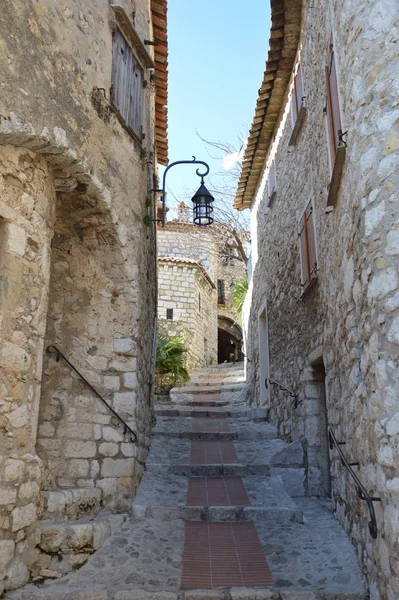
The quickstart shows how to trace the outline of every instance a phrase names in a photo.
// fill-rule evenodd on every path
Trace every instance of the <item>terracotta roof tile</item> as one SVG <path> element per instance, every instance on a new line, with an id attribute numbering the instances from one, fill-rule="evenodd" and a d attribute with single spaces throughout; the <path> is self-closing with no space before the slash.
<path id="1" fill-rule="evenodd" d="M 254 199 L 260 180 L 278 120 L 279 115 L 285 101 L 287 87 L 290 79 L 296 56 L 300 34 L 302 6 L 302 0 L 271 0 L 271 29 L 269 41 L 269 51 L 263 80 L 259 93 L 252 125 L 249 133 L 247 147 L 244 155 L 240 177 L 234 202 L 234 206 L 239 210 L 250 207 Z"/>
<path id="2" fill-rule="evenodd" d="M 168 144 L 167 129 L 168 125 L 167 110 L 168 55 L 167 36 L 167 0 L 151 0 L 151 5 L 153 29 L 153 38 L 156 43 L 154 47 L 155 77 L 156 126 L 155 145 L 158 163 L 165 166 L 168 164 Z"/>

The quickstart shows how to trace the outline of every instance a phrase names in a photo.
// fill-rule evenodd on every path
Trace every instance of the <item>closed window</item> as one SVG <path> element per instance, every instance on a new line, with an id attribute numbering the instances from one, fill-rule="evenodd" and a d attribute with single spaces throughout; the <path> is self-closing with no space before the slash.
<path id="1" fill-rule="evenodd" d="M 327 120 L 327 132 L 331 169 L 333 169 L 337 152 L 337 148 L 344 145 L 342 138 L 342 129 L 341 116 L 339 104 L 338 83 L 336 65 L 336 60 L 333 46 L 331 42 L 328 63 L 326 67 L 326 97 L 325 112 Z"/>
<path id="2" fill-rule="evenodd" d="M 138 63 L 133 54 L 132 49 L 119 29 L 116 27 L 113 43 L 112 81 L 111 90 L 111 101 L 114 108 L 129 130 L 141 141 L 143 137 L 142 125 L 144 92 L 144 75 L 143 70 Z"/>
<path id="3" fill-rule="evenodd" d="M 314 281 L 318 275 L 318 271 L 316 247 L 316 242 L 314 216 L 314 210 L 311 202 L 309 202 L 299 222 L 299 240 L 301 271 L 301 285 L 303 293 Z"/>
<path id="4" fill-rule="evenodd" d="M 169 320 L 173 320 L 173 309 L 169 308 L 170 309 L 166 309 L 166 318 Z"/>
<path id="5" fill-rule="evenodd" d="M 275 161 L 273 160 L 271 164 L 270 164 L 267 183 L 268 183 L 268 205 L 269 205 L 275 196 L 276 192 L 276 172 Z"/>
<path id="6" fill-rule="evenodd" d="M 225 284 L 224 280 L 218 280 L 218 304 L 225 304 Z"/>
<path id="7" fill-rule="evenodd" d="M 291 109 L 292 119 L 293 125 L 295 125 L 304 102 L 303 80 L 302 77 L 301 65 L 299 63 L 296 74 L 294 78 L 294 84 L 292 94 L 291 105 Z"/>

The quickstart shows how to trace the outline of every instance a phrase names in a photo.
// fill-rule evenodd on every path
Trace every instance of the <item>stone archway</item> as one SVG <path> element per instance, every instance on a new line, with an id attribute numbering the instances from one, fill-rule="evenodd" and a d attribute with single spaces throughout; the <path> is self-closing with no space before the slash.
<path id="1" fill-rule="evenodd" d="M 218 363 L 229 362 L 237 362 L 242 360 L 242 330 L 239 324 L 232 319 L 225 316 L 218 316 Z"/>

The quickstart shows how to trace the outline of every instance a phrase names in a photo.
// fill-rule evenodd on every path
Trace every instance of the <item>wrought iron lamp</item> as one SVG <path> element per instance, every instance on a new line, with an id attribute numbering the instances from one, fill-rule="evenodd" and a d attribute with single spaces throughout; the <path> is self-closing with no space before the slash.
<path id="1" fill-rule="evenodd" d="M 166 175 L 171 168 L 179 164 L 202 164 L 207 170 L 202 174 L 198 168 L 195 173 L 201 178 L 201 184 L 195 195 L 193 196 L 192 201 L 194 204 L 193 210 L 194 214 L 193 222 L 201 226 L 210 225 L 213 221 L 212 215 L 213 209 L 212 205 L 214 198 L 207 189 L 204 184 L 204 178 L 210 171 L 208 164 L 203 161 L 197 161 L 193 155 L 193 160 L 176 161 L 168 165 L 164 172 L 162 189 L 151 190 L 157 192 L 161 192 L 162 212 L 162 218 L 154 220 L 162 223 L 163 228 L 165 224 L 166 210 L 166 192 L 165 188 L 166 182 Z"/>

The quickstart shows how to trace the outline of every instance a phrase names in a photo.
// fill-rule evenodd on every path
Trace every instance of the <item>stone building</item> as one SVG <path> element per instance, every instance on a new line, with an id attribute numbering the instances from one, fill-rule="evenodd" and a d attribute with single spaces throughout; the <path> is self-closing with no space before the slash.
<path id="1" fill-rule="evenodd" d="M 358 550 L 359 560 L 368 579 L 371 600 L 393 600 L 399 598 L 399 469 L 399 250 L 398 169 L 399 130 L 397 37 L 398 27 L 397 4 L 389 0 L 356 2 L 345 0 L 313 2 L 294 0 L 272 1 L 270 47 L 235 201 L 236 209 L 252 208 L 253 273 L 245 308 L 247 372 L 253 402 L 267 407 L 270 420 L 288 440 L 301 440 L 306 453 L 307 470 L 302 493 L 327 497 L 331 491 L 333 510 Z M 377 535 L 374 540 L 368 527 L 372 517 L 349 470 L 341 462 L 336 445 L 329 445 L 327 427 L 343 446 L 339 446 L 369 495 L 378 499 L 370 503 L 376 514 Z M 266 379 L 276 381 L 299 397 L 294 397 Z"/>
<path id="2" fill-rule="evenodd" d="M 246 278 L 246 270 L 245 265 L 238 252 L 228 227 L 216 222 L 203 229 L 190 222 L 190 208 L 181 201 L 176 208 L 175 219 L 166 222 L 165 227 L 158 229 L 158 269 L 159 273 L 158 312 L 160 328 L 173 333 L 180 333 L 189 341 L 188 367 L 191 369 L 199 365 L 207 365 L 241 359 L 242 330 L 239 316 L 234 310 L 231 303 L 231 295 L 234 284 Z"/>
<path id="3" fill-rule="evenodd" d="M 85 2 L 36 0 L 20 1 L 3 2 L 0 17 L 0 192 L 0 590 L 17 588 L 31 578 L 52 577 L 80 565 L 124 519 L 118 514 L 127 510 L 143 469 L 152 419 L 152 376 L 156 295 L 155 228 L 146 224 L 145 214 L 153 215 L 147 191 L 155 187 L 156 163 L 167 164 L 166 112 L 167 73 L 166 0 L 136 0 Z M 45 352 L 49 345 L 58 347 L 137 435 L 136 443 L 107 408 L 55 352 Z"/>

